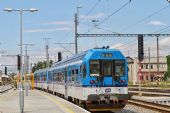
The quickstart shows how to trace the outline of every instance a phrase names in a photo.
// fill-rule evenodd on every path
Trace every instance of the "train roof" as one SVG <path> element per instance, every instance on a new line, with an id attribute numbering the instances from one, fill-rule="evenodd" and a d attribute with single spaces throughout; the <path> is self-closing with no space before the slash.
<path id="1" fill-rule="evenodd" d="M 69 58 L 62 61 L 57 62 L 52 65 L 52 67 L 54 67 L 59 66 L 64 64 L 69 63 L 75 62 L 83 59 L 88 52 L 92 52 L 97 51 L 95 52 L 100 51 L 108 51 L 106 52 L 111 51 L 120 51 L 116 49 L 104 49 L 100 48 L 98 49 L 90 49 L 88 50 L 73 56 Z"/>
<path id="2" fill-rule="evenodd" d="M 123 54 L 119 51 L 121 50 L 114 49 L 102 48 L 99 48 L 95 49 L 90 49 L 81 53 L 75 55 L 71 57 L 61 61 L 57 62 L 54 63 L 51 67 L 43 69 L 38 70 L 33 73 L 41 73 L 49 71 L 51 68 L 54 68 L 69 64 L 76 62 L 82 61 L 88 53 L 89 54 L 90 54 L 94 52 L 120 52 L 121 56 Z"/>
<path id="3" fill-rule="evenodd" d="M 58 66 L 62 65 L 66 63 L 70 63 L 75 61 L 82 60 L 89 50 L 88 50 L 86 51 L 85 51 L 76 55 L 73 56 L 62 61 L 57 62 L 52 65 L 52 67 Z"/>
<path id="4" fill-rule="evenodd" d="M 1 75 L 0 77 L 9 78 L 9 76 L 7 75 Z"/>

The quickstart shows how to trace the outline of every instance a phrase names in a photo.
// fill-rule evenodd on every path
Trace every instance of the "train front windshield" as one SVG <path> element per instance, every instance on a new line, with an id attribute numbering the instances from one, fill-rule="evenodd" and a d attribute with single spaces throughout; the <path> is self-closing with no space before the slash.
<path id="1" fill-rule="evenodd" d="M 125 73 L 125 62 L 122 60 L 117 60 L 119 61 L 115 61 L 115 76 L 123 76 Z"/>
<path id="2" fill-rule="evenodd" d="M 125 61 L 123 60 L 91 60 L 90 63 L 90 76 L 114 76 L 112 75 L 117 76 L 123 76 L 125 73 Z"/>
<path id="3" fill-rule="evenodd" d="M 90 62 L 90 76 L 99 76 L 100 74 L 100 61 L 98 60 L 93 60 L 91 61 Z"/>

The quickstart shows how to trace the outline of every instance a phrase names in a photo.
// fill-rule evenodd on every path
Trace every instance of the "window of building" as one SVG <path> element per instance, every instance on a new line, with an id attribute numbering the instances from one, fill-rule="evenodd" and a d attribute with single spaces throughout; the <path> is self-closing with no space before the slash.
<path id="1" fill-rule="evenodd" d="M 142 82 L 144 79 L 143 74 L 141 77 Z"/>
<path id="2" fill-rule="evenodd" d="M 149 76 L 147 75 L 146 75 L 146 79 L 147 81 Z"/>
<path id="3" fill-rule="evenodd" d="M 150 68 L 149 67 L 148 63 L 147 65 L 146 63 L 146 69 Z"/>

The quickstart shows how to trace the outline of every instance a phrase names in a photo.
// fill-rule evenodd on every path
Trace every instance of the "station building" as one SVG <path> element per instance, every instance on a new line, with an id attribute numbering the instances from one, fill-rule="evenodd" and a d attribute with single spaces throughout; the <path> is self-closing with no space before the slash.
<path id="1" fill-rule="evenodd" d="M 157 57 L 150 57 L 150 64 L 149 61 L 149 57 L 144 57 L 144 59 L 141 63 L 141 74 L 142 74 L 141 78 L 141 82 L 149 82 L 150 79 L 152 83 L 153 82 L 159 79 L 160 81 L 161 79 L 161 77 L 162 79 L 165 73 L 166 71 L 167 73 L 167 58 L 165 57 L 159 57 L 159 65 L 157 65 Z M 129 82 L 133 83 L 133 85 L 135 85 L 139 83 L 138 81 L 139 81 L 138 75 L 139 65 L 138 58 L 136 57 L 132 59 L 131 57 L 127 57 L 129 71 L 128 74 L 129 78 Z M 149 78 L 149 74 L 150 72 L 150 76 Z M 160 71 L 157 71 L 158 70 Z"/>

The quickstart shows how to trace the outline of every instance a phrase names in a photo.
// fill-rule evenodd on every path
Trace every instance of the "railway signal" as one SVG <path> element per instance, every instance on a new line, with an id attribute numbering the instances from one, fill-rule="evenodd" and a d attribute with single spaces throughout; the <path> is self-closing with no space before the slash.
<path id="1" fill-rule="evenodd" d="M 7 67 L 5 65 L 5 75 L 7 75 Z"/>
<path id="2" fill-rule="evenodd" d="M 143 35 L 138 35 L 138 57 L 139 61 L 142 61 L 144 56 L 144 52 L 143 49 L 144 51 L 143 42 Z"/>
<path id="3" fill-rule="evenodd" d="M 21 59 L 20 55 L 17 55 L 17 67 L 19 71 L 21 68 L 21 62 L 20 64 Z"/>
<path id="4" fill-rule="evenodd" d="M 58 52 L 58 61 L 61 61 L 62 60 L 62 56 L 61 52 Z"/>
<path id="5" fill-rule="evenodd" d="M 144 51 L 143 42 L 143 35 L 138 35 L 138 53 L 139 67 L 139 77 L 138 75 L 139 79 L 139 95 L 142 95 L 141 90 L 141 80 L 142 76 L 141 67 L 141 63 L 144 57 L 144 53 L 143 49 Z"/>

